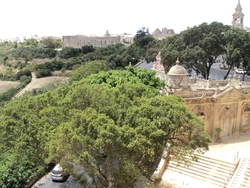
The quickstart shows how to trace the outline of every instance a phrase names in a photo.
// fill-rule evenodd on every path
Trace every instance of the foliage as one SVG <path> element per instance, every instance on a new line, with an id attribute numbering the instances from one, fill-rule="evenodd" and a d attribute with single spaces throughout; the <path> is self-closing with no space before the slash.
<path id="1" fill-rule="evenodd" d="M 219 127 L 216 127 L 218 128 L 215 128 L 215 130 L 217 133 L 218 134 L 218 138 L 220 138 L 220 134 L 222 131 L 223 130 Z"/>
<path id="2" fill-rule="evenodd" d="M 51 70 L 47 68 L 42 68 L 44 69 L 38 69 L 35 74 L 36 74 L 36 77 L 39 78 L 50 76 L 52 75 L 52 71 Z"/>
<path id="3" fill-rule="evenodd" d="M 96 49 L 91 45 L 86 45 L 81 47 L 83 48 L 81 49 L 83 54 L 86 54 L 90 52 L 92 52 Z"/>
<path id="4" fill-rule="evenodd" d="M 14 95 L 21 89 L 25 87 L 29 82 L 30 84 L 31 78 L 31 77 L 24 75 L 20 78 L 21 83 L 15 88 L 12 88 L 7 91 L 0 94 L 0 105 L 3 106 L 4 106 L 5 103 L 9 102 Z"/>
<path id="5" fill-rule="evenodd" d="M 64 65 L 63 61 L 56 59 L 55 59 L 50 62 L 48 61 L 42 64 L 39 64 L 34 67 L 34 71 L 36 71 L 36 77 L 39 78 L 44 77 L 51 76 L 53 71 L 57 71 L 62 69 L 63 67 L 64 69 L 65 63 Z"/>
<path id="6" fill-rule="evenodd" d="M 125 83 L 140 84 L 144 85 L 144 86 L 149 88 L 157 94 L 162 87 L 166 84 L 154 75 L 157 74 L 153 71 L 149 71 L 145 69 L 139 68 L 133 68 L 132 66 L 128 66 L 127 68 L 126 66 L 126 70 L 114 70 L 106 72 L 101 72 L 98 74 L 94 74 L 89 76 L 88 79 L 91 84 L 104 84 L 108 86 L 109 87 L 116 87 L 120 86 Z"/>
<path id="7" fill-rule="evenodd" d="M 197 75 L 200 74 L 206 79 L 209 77 L 211 67 L 215 61 L 218 56 L 226 52 L 226 42 L 223 36 L 224 32 L 230 30 L 230 26 L 227 26 L 217 22 L 212 22 L 211 24 L 203 23 L 198 26 L 194 26 L 194 27 L 184 31 L 177 35 L 172 36 L 167 38 L 161 54 L 162 54 L 162 61 L 167 72 L 175 62 L 179 56 L 180 61 L 186 63 L 186 68 L 191 68 L 195 71 Z"/>
<path id="8" fill-rule="evenodd" d="M 3 162 L 5 161 L 1 161 L 0 174 L 1 174 L 0 181 L 0 187 L 3 188 L 16 188 L 25 187 L 26 183 L 26 181 L 31 174 L 34 173 L 35 168 L 36 170 L 35 166 L 30 163 L 29 160 L 21 158 L 19 162 L 19 159 L 17 162 L 9 161 L 7 161 L 4 165 Z"/>
<path id="9" fill-rule="evenodd" d="M 80 55 L 81 53 L 81 49 L 77 48 L 69 47 L 65 47 L 60 51 L 59 56 L 60 58 L 67 59 L 72 57 L 76 57 Z"/>
<path id="10" fill-rule="evenodd" d="M 83 78 L 85 78 L 92 74 L 96 74 L 101 71 L 105 71 L 106 69 L 105 63 L 103 62 L 98 61 L 94 61 L 92 62 L 88 62 L 81 66 L 76 69 L 70 73 L 70 81 L 71 83 L 75 81 L 79 81 Z"/>
<path id="11" fill-rule="evenodd" d="M 73 67 L 77 66 L 81 66 L 79 65 L 83 64 L 82 60 L 78 58 L 70 58 L 72 59 L 68 59 L 68 60 L 65 64 L 65 66 L 64 64 L 65 69 L 69 70 L 73 70 Z"/>
<path id="12" fill-rule="evenodd" d="M 225 54 L 226 60 L 226 62 L 229 68 L 224 78 L 226 79 L 229 73 L 232 68 L 237 67 L 242 67 L 246 70 L 250 68 L 250 56 L 249 52 L 250 50 L 250 35 L 247 31 L 240 29 L 233 29 L 224 33 L 224 37 L 227 43 L 226 44 L 227 50 Z"/>
<path id="13" fill-rule="evenodd" d="M 13 49 L 10 51 L 8 52 L 14 57 L 28 58 L 26 59 L 28 60 L 32 60 L 32 58 L 54 58 L 56 55 L 56 51 L 54 49 L 50 48 L 35 47 L 35 46 L 30 47 L 20 46 L 20 47 Z"/>
<path id="14" fill-rule="evenodd" d="M 80 165 L 94 181 L 96 187 L 135 187 L 136 183 L 150 177 L 157 165 L 157 161 L 167 143 L 180 150 L 180 156 L 187 153 L 191 153 L 198 149 L 202 150 L 207 149 L 209 138 L 203 129 L 203 124 L 184 104 L 184 100 L 177 96 L 171 96 L 157 97 L 157 91 L 165 84 L 155 77 L 155 72 L 142 69 L 135 69 L 130 66 L 126 70 L 103 72 L 99 72 L 71 85 L 65 85 L 53 90 L 34 97 L 27 94 L 8 103 L 4 108 L 0 109 L 1 117 L 0 125 L 1 129 L 0 136 L 0 151 L 13 157 L 13 162 L 8 166 L 13 169 L 12 174 L 17 174 L 20 166 L 17 159 L 21 160 L 35 166 L 40 166 L 46 163 L 59 163 L 74 176 L 74 164 Z M 33 166 L 27 166 L 26 172 L 30 172 Z M 4 171 L 0 171 L 0 177 L 4 177 Z M 23 178 L 15 180 L 21 183 Z M 12 168 L 14 164 L 19 167 Z"/>
<path id="15" fill-rule="evenodd" d="M 22 69 L 18 72 L 17 72 L 15 76 L 16 78 L 16 80 L 20 80 L 21 77 L 25 75 L 26 76 L 31 77 L 32 75 L 31 76 L 31 71 L 29 69 L 25 68 L 23 69 Z"/>
<path id="16" fill-rule="evenodd" d="M 145 60 L 148 62 L 154 62 L 156 59 L 157 54 L 162 50 L 162 45 L 163 45 L 165 40 L 154 40 L 150 42 L 149 41 L 147 52 L 146 50 Z"/>
<path id="17" fill-rule="evenodd" d="M 26 41 L 25 42 L 27 46 L 37 47 L 38 43 L 38 41 L 34 38 L 29 38 L 31 39 L 26 39 Z"/>
<path id="18" fill-rule="evenodd" d="M 143 26 L 143 27 L 138 30 L 134 38 L 134 41 L 137 42 L 137 40 L 148 35 L 149 35 L 149 28 L 147 28 Z"/>
<path id="19" fill-rule="evenodd" d="M 49 48 L 53 48 L 53 49 L 62 47 L 62 43 L 60 39 L 55 38 L 51 37 L 47 37 L 43 39 L 39 42 L 42 43 L 45 47 Z"/>
<path id="20" fill-rule="evenodd" d="M 145 50 L 148 48 L 148 44 L 153 41 L 155 40 L 152 35 L 146 35 L 146 36 L 138 38 L 135 42 L 135 46 L 136 45 L 141 48 Z"/>

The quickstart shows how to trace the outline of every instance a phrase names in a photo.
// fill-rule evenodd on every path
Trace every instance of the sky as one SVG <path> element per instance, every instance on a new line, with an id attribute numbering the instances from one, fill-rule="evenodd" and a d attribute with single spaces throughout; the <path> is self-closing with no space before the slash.
<path id="1" fill-rule="evenodd" d="M 176 34 L 190 27 L 197 26 L 204 22 L 209 23 L 216 21 L 224 24 L 231 25 L 232 17 L 239 0 L 150 0 L 128 0 L 124 1 L 120 0 L 0 0 L 0 39 L 19 37 L 24 36 L 28 37 L 32 35 L 45 36 L 58 36 L 58 37 L 70 35 L 92 35 L 103 36 L 107 29 L 110 34 L 119 34 L 126 33 L 135 34 L 140 28 L 144 27 L 148 28 L 151 34 L 157 27 L 161 30 L 165 27 L 169 29 L 174 29 Z M 240 0 L 244 15 L 244 26 L 250 27 L 250 0 Z"/>

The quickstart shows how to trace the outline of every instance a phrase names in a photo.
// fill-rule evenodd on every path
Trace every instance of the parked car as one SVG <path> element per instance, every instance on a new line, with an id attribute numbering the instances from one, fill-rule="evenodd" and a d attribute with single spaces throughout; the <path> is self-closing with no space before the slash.
<path id="1" fill-rule="evenodd" d="M 51 173 L 51 177 L 52 181 L 65 181 L 69 175 L 69 174 L 64 171 L 63 170 L 62 166 L 59 164 L 57 164 L 53 169 Z"/>
<path id="2" fill-rule="evenodd" d="M 242 69 L 236 69 L 236 73 L 239 74 L 246 74 L 248 72 Z"/>

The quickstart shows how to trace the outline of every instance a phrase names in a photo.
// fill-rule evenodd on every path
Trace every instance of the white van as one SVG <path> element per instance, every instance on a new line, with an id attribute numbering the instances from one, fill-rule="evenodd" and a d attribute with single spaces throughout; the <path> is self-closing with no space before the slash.
<path id="1" fill-rule="evenodd" d="M 65 181 L 68 175 L 68 174 L 64 172 L 62 166 L 59 164 L 57 164 L 53 169 L 51 173 L 51 177 L 52 181 Z"/>

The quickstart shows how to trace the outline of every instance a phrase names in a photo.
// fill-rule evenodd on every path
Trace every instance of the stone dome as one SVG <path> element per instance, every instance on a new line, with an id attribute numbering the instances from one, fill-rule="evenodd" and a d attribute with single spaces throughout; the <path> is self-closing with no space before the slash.
<path id="1" fill-rule="evenodd" d="M 174 89 L 188 88 L 188 83 L 189 83 L 187 75 L 187 73 L 186 69 L 182 66 L 181 66 L 179 61 L 177 58 L 176 65 L 172 67 L 171 68 L 168 73 L 168 77 L 167 86 Z"/>
<path id="2" fill-rule="evenodd" d="M 177 58 L 176 65 L 172 67 L 171 67 L 168 73 L 168 75 L 181 75 L 179 76 L 187 75 L 187 72 L 185 68 L 178 63 L 180 63 L 178 59 Z"/>
<path id="3" fill-rule="evenodd" d="M 161 33 L 161 32 L 158 28 L 151 34 L 156 35 L 162 34 Z"/>

